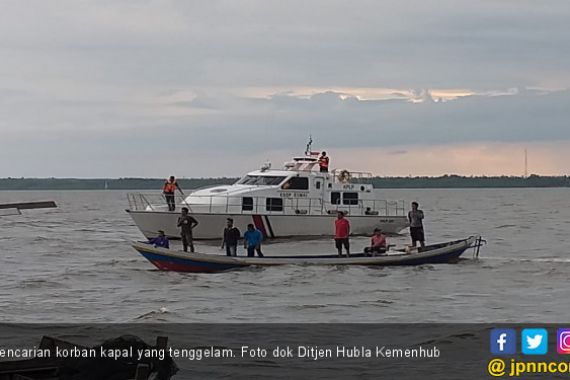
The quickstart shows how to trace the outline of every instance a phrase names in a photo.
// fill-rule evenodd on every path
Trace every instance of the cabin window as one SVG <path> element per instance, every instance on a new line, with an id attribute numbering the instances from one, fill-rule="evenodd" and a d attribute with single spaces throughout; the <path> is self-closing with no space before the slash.
<path id="1" fill-rule="evenodd" d="M 318 180 L 315 184 L 315 188 L 318 190 L 321 189 L 321 182 L 319 181 Z"/>
<path id="2" fill-rule="evenodd" d="M 307 177 L 291 177 L 282 187 L 283 189 L 288 190 L 308 190 L 309 188 L 309 181 Z"/>
<path id="3" fill-rule="evenodd" d="M 344 193 L 343 194 L 343 204 L 346 205 L 358 205 L 358 193 L 354 192 L 346 192 Z"/>
<path id="4" fill-rule="evenodd" d="M 281 198 L 267 198 L 266 201 L 266 210 L 269 211 L 283 211 L 283 199 Z"/>
<path id="5" fill-rule="evenodd" d="M 238 184 L 259 186 L 266 185 L 278 185 L 287 177 L 281 176 L 255 176 L 247 175 L 237 182 Z"/>
<path id="6" fill-rule="evenodd" d="M 253 198 L 251 197 L 243 197 L 242 200 L 242 210 L 245 211 L 252 211 L 253 209 Z"/>
<path id="7" fill-rule="evenodd" d="M 340 203 L 340 199 L 341 197 L 339 192 L 331 192 L 331 204 L 336 205 L 334 204 L 339 205 Z"/>

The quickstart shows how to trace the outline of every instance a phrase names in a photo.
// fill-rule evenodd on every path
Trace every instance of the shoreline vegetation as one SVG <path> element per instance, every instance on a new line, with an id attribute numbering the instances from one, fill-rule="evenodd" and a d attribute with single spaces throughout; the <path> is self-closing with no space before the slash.
<path id="1" fill-rule="evenodd" d="M 436 188 L 541 188 L 570 187 L 570 176 L 547 176 L 531 175 L 527 177 L 513 176 L 470 176 L 444 175 L 437 177 L 374 177 L 367 181 L 377 188 L 393 189 Z M 0 178 L 0 190 L 127 190 L 161 190 L 165 179 L 149 178 L 98 178 L 90 179 L 68 178 Z M 222 178 L 182 178 L 177 180 L 183 189 L 194 189 L 207 186 L 232 184 L 239 178 L 220 177 Z"/>

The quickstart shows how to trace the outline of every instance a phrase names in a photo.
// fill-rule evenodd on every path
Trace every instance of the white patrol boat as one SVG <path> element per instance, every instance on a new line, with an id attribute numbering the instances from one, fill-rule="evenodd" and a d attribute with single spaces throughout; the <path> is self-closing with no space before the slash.
<path id="1" fill-rule="evenodd" d="M 157 202 L 152 202 L 153 197 L 145 194 L 127 194 L 130 207 L 127 211 L 143 234 L 148 238 L 157 236 L 158 230 L 163 230 L 168 237 L 180 238 L 177 220 L 181 207 L 187 207 L 191 215 L 200 223 L 193 231 L 194 239 L 220 239 L 228 218 L 233 218 L 235 226 L 244 232 L 248 223 L 252 223 L 268 238 L 333 236 L 334 232 L 334 221 L 339 210 L 344 212 L 350 222 L 352 235 L 367 235 L 373 233 L 374 228 L 381 228 L 385 233 L 396 234 L 408 226 L 404 201 L 390 201 L 382 199 L 380 191 L 369 184 L 372 174 L 345 170 L 334 170 L 330 172 L 321 172 L 318 163 L 318 153 L 311 152 L 309 146 L 304 156 L 295 157 L 280 170 L 272 169 L 270 164 L 266 164 L 260 169 L 249 173 L 232 185 L 208 187 L 196 190 L 186 197 L 177 200 L 175 212 L 169 211 L 165 198 L 158 199 L 159 194 L 153 194 Z"/>

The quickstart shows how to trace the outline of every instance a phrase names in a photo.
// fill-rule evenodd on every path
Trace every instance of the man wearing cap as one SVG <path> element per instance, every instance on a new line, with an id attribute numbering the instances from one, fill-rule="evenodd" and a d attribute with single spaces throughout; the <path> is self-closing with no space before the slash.
<path id="1" fill-rule="evenodd" d="M 169 249 L 169 241 L 167 237 L 166 238 L 165 233 L 162 229 L 158 231 L 158 236 L 154 238 L 149 238 L 149 242 L 151 245 L 152 243 L 155 248 L 164 248 Z"/>
<path id="2" fill-rule="evenodd" d="M 237 247 L 239 240 L 241 237 L 241 233 L 238 228 L 233 225 L 233 218 L 227 218 L 227 226 L 224 230 L 223 235 L 223 239 L 221 249 L 225 247 L 227 256 L 237 256 Z"/>

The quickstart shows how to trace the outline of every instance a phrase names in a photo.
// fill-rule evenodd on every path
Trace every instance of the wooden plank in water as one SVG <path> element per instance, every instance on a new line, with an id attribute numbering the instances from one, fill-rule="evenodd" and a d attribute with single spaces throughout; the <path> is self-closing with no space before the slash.
<path id="1" fill-rule="evenodd" d="M 16 203 L 4 204 L 0 204 L 0 209 L 14 209 L 23 210 L 30 209 L 53 208 L 57 207 L 56 203 L 52 201 L 41 201 L 39 202 L 32 202 Z"/>

